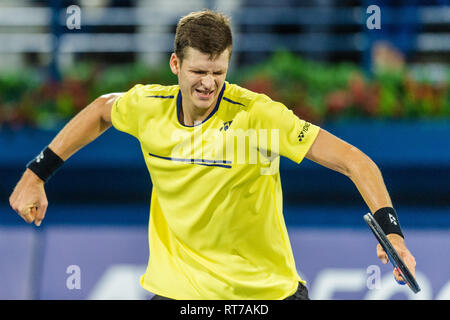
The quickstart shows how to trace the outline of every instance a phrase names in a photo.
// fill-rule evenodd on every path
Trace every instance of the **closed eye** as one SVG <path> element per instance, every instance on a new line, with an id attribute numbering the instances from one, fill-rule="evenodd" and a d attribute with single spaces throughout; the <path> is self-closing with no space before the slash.
<path id="1" fill-rule="evenodd" d="M 191 72 L 195 74 L 202 75 L 206 75 L 207 73 L 206 71 L 196 70 L 192 70 Z M 213 72 L 213 75 L 219 76 L 224 74 L 224 72 L 222 71 L 215 71 L 217 72 Z"/>

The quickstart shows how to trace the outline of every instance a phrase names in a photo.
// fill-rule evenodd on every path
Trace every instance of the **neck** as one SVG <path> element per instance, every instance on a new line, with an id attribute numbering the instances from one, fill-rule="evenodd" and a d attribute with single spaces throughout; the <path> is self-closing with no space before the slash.
<path id="1" fill-rule="evenodd" d="M 181 120 L 183 124 L 188 126 L 192 126 L 203 121 L 210 115 L 214 108 L 216 104 L 216 102 L 215 102 L 207 109 L 201 109 L 197 108 L 194 106 L 190 107 L 183 104 L 182 105 L 180 109 L 180 115 L 179 119 Z"/>

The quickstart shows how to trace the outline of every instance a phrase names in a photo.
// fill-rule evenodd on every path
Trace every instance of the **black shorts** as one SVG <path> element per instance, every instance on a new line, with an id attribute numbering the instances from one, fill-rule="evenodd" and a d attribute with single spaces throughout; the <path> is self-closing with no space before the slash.
<path id="1" fill-rule="evenodd" d="M 293 295 L 289 296 L 283 300 L 310 300 L 309 298 L 308 291 L 307 287 L 300 282 L 299 282 L 297 290 Z"/>
<path id="2" fill-rule="evenodd" d="M 299 282 L 297 290 L 293 295 L 289 296 L 283 300 L 310 300 L 308 295 L 308 291 L 306 287 L 301 283 Z M 169 298 L 157 295 L 155 295 L 149 300 L 175 300 Z"/>

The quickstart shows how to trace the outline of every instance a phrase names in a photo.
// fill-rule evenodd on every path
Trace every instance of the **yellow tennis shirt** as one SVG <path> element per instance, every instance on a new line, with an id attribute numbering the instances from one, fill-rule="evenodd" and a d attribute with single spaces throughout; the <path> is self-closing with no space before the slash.
<path id="1" fill-rule="evenodd" d="M 182 102 L 182 96 L 179 86 L 137 85 L 117 99 L 113 106 L 111 116 L 113 125 L 116 129 L 131 134 L 139 140 L 146 164 L 153 184 L 148 232 L 149 240 L 149 262 L 145 273 L 141 278 L 141 285 L 150 292 L 174 299 L 234 299 L 282 299 L 294 293 L 300 280 L 296 267 L 283 215 L 282 194 L 279 170 L 279 160 L 282 155 L 300 164 L 318 134 L 319 127 L 301 120 L 282 104 L 273 101 L 265 95 L 255 93 L 241 87 L 225 82 L 213 111 L 203 122 L 188 126 L 181 124 L 178 117 Z"/>

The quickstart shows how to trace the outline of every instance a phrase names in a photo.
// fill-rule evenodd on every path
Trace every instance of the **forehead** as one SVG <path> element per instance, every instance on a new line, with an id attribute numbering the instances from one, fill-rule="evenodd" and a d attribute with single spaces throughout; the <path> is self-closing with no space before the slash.
<path id="1" fill-rule="evenodd" d="M 190 68 L 209 69 L 227 69 L 229 61 L 229 49 L 224 50 L 220 55 L 211 58 L 210 53 L 209 55 L 191 47 L 186 48 L 186 49 L 183 61 L 183 65 L 185 65 Z"/>

